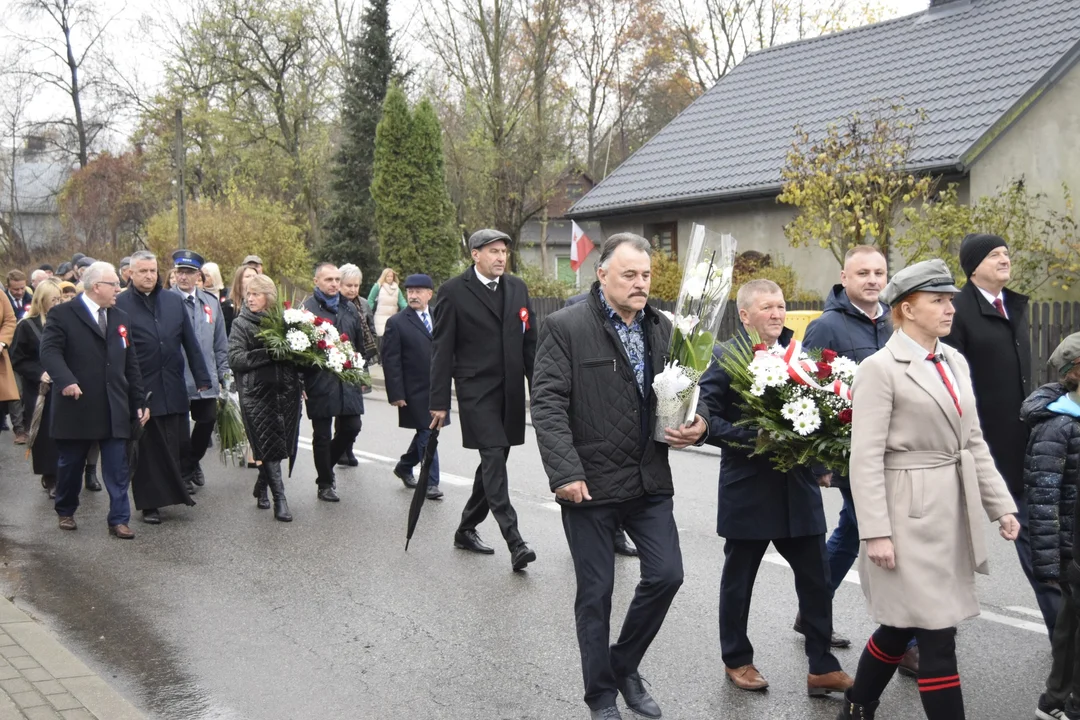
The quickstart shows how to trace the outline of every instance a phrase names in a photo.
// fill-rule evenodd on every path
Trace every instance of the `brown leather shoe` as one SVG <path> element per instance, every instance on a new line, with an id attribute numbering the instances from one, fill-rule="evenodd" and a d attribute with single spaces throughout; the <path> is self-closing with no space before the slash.
<path id="1" fill-rule="evenodd" d="M 109 525 L 109 533 L 119 539 L 132 539 L 136 536 L 127 525 L 121 524 L 119 525 Z"/>
<path id="2" fill-rule="evenodd" d="M 808 696 L 813 697 L 823 697 L 832 692 L 843 693 L 853 685 L 853 680 L 845 671 L 840 670 L 820 675 L 808 674 L 807 682 Z"/>
<path id="3" fill-rule="evenodd" d="M 898 666 L 898 672 L 902 675 L 913 678 L 917 678 L 919 670 L 919 651 L 918 646 L 912 646 L 906 650 Z"/>
<path id="4" fill-rule="evenodd" d="M 738 688 L 749 691 L 762 691 L 768 688 L 769 684 L 753 664 L 749 664 L 734 669 L 725 666 L 725 672 L 729 680 Z"/>
<path id="5" fill-rule="evenodd" d="M 73 516 L 59 516 L 59 528 L 65 530 L 69 530 L 73 531 L 77 529 L 77 526 Z"/>

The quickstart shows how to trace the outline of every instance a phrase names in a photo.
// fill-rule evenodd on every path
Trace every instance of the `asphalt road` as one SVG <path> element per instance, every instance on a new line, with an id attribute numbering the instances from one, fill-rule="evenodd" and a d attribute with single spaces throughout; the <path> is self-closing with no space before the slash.
<path id="1" fill-rule="evenodd" d="M 426 504 L 409 552 L 404 551 L 405 518 L 410 495 L 391 473 L 388 458 L 403 453 L 411 434 L 396 427 L 396 411 L 372 394 L 357 448 L 364 458 L 360 467 L 338 469 L 339 505 L 317 502 L 309 443 L 286 486 L 295 522 L 275 523 L 270 511 L 258 511 L 250 494 L 256 471 L 225 467 L 214 456 L 203 463 L 208 479 L 193 508 L 167 508 L 160 527 L 134 522 L 135 541 L 123 542 L 107 537 L 105 493 L 84 493 L 77 533 L 59 531 L 53 509 L 7 433 L 0 442 L 0 589 L 54 628 L 69 648 L 152 718 L 185 719 L 419 718 L 425 720 L 586 718 L 573 620 L 574 578 L 557 508 L 552 501 L 532 434 L 510 456 L 512 494 L 523 534 L 539 555 L 526 573 L 511 573 L 508 553 L 491 519 L 479 529 L 497 554 L 481 557 L 453 549 L 452 537 L 477 461 L 476 452 L 462 450 L 456 424 L 445 429 L 440 446 L 446 499 Z M 803 641 L 789 629 L 797 606 L 790 571 L 773 560 L 761 566 L 750 622 L 758 666 L 772 684 L 767 694 L 744 694 L 725 682 L 719 650 L 716 612 L 723 543 L 714 533 L 718 456 L 695 451 L 673 454 L 678 522 L 687 578 L 641 670 L 668 719 L 833 720 L 840 701 L 806 698 Z M 978 581 L 985 616 L 962 625 L 957 643 L 969 718 L 1009 720 L 1031 717 L 1050 661 L 1049 645 L 1012 548 L 987 525 L 993 575 Z M 837 653 L 845 669 L 854 674 L 861 645 L 872 630 L 858 585 L 847 581 L 835 596 L 835 627 L 855 641 L 855 648 Z M 922 718 L 915 682 L 898 677 L 885 693 L 882 718 Z M 636 561 L 619 557 L 613 616 L 616 631 L 636 584 Z M 838 492 L 826 491 L 826 515 L 834 522 L 841 503 Z M 305 420 L 301 437 L 311 437 Z"/>

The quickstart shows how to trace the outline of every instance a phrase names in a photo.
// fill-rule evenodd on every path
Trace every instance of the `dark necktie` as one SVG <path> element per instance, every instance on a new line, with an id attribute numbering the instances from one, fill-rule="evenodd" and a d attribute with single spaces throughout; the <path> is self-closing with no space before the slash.
<path id="1" fill-rule="evenodd" d="M 97 312 L 98 316 L 98 321 L 99 327 L 103 336 L 107 335 L 107 323 L 106 308 L 99 308 Z"/>
<path id="2" fill-rule="evenodd" d="M 1000 297 L 993 300 L 993 305 L 997 310 L 1003 317 L 1007 317 L 1003 303 L 1002 299 Z"/>
<path id="3" fill-rule="evenodd" d="M 937 370 L 954 402 L 959 414 L 962 416 L 962 412 L 957 394 L 943 366 L 944 358 L 942 354 L 929 354 L 926 359 L 932 362 Z"/>
<path id="4" fill-rule="evenodd" d="M 498 287 L 498 283 L 495 281 L 491 281 L 487 283 L 486 282 L 487 287 L 492 291 L 496 291 Z"/>
<path id="5" fill-rule="evenodd" d="M 195 318 L 195 301 L 194 296 L 188 296 L 184 299 L 188 307 L 190 318 L 194 324 Z"/>
<path id="6" fill-rule="evenodd" d="M 422 321 L 428 332 L 430 335 L 432 332 L 432 326 L 429 319 L 427 312 L 422 312 L 421 317 Z"/>

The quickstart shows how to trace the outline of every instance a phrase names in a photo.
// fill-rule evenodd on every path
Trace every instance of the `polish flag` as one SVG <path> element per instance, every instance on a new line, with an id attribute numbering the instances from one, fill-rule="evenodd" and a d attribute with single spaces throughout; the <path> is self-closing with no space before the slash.
<path id="1" fill-rule="evenodd" d="M 571 269 L 575 271 L 579 270 L 585 259 L 592 251 L 596 247 L 593 243 L 575 221 L 572 221 L 572 239 L 571 244 L 570 265 Z"/>

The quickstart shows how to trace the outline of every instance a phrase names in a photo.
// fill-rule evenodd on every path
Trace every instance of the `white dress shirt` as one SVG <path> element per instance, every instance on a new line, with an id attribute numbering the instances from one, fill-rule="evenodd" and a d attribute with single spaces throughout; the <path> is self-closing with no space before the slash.
<path id="1" fill-rule="evenodd" d="M 98 311 L 101 306 L 91 300 L 84 291 L 80 296 L 86 308 L 87 308 L 94 323 L 98 323 Z"/>
<path id="2" fill-rule="evenodd" d="M 489 278 L 484 276 L 478 269 L 474 264 L 474 269 L 475 273 L 478 278 L 486 287 L 489 283 L 494 282 L 498 285 L 502 277 Z"/>
<path id="3" fill-rule="evenodd" d="M 995 300 L 1000 300 L 1004 309 L 1005 318 L 1009 317 L 1007 308 L 1005 305 L 1003 291 L 996 296 L 991 294 L 977 285 L 975 286 L 987 301 L 989 304 L 994 305 Z"/>

